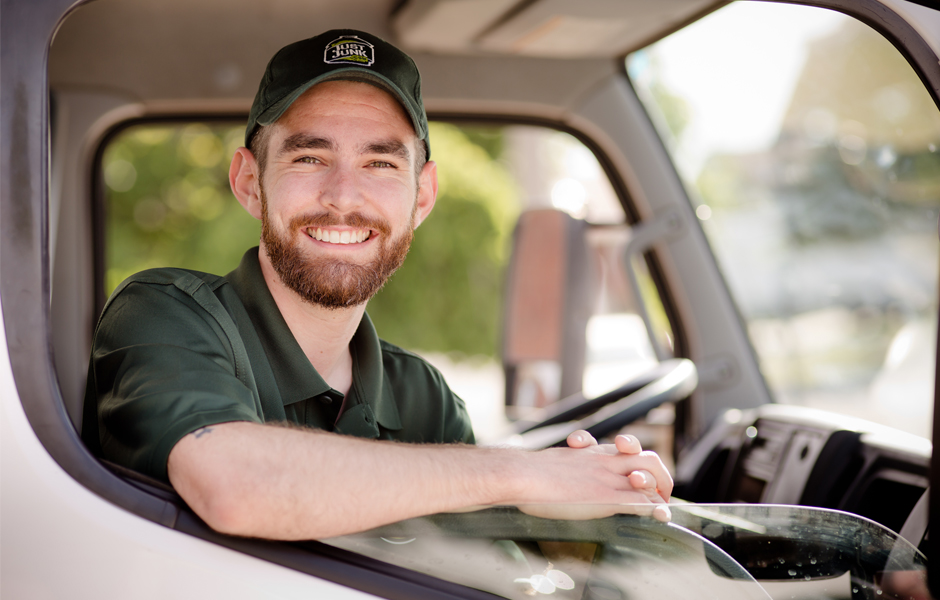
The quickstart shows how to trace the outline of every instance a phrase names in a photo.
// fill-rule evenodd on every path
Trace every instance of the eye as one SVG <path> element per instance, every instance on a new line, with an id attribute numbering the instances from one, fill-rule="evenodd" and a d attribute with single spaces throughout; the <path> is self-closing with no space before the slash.
<path id="1" fill-rule="evenodd" d="M 318 158 L 310 156 L 302 156 L 295 159 L 294 162 L 297 163 L 314 164 L 318 164 L 321 162 Z"/>
<path id="2" fill-rule="evenodd" d="M 379 168 L 397 168 L 396 165 L 387 161 L 378 161 L 374 161 L 370 163 L 370 167 L 371 166 Z"/>

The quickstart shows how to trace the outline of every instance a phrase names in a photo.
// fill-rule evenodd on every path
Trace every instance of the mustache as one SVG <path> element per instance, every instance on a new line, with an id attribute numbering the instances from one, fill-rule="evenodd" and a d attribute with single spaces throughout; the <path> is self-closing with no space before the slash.
<path id="1" fill-rule="evenodd" d="M 290 230 L 312 227 L 346 226 L 361 229 L 372 229 L 384 235 L 390 235 L 391 227 L 387 220 L 375 218 L 369 218 L 359 213 L 351 213 L 344 215 L 338 215 L 327 212 L 299 215 L 291 219 L 289 226 Z"/>

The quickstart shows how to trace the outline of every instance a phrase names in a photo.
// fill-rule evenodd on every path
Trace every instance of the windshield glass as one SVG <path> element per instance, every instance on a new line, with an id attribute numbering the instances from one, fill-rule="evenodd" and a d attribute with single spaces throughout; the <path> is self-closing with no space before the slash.
<path id="1" fill-rule="evenodd" d="M 602 599 L 707 597 L 712 598 L 908 598 L 914 589 L 922 588 L 925 576 L 925 560 L 922 554 L 904 539 L 876 523 L 847 513 L 798 506 L 671 504 L 672 521 L 664 524 L 650 517 L 626 514 L 583 520 L 560 520 L 535 517 L 511 507 L 497 507 L 464 514 L 444 514 L 409 520 L 360 534 L 327 540 L 328 544 L 507 598 L 526 598 L 545 595 L 561 598 Z M 571 506 L 583 515 L 630 511 L 630 507 Z M 527 507 L 524 511 L 544 515 L 544 507 Z"/>
<path id="2" fill-rule="evenodd" d="M 774 400 L 858 416 L 930 438 L 937 304 L 937 219 L 940 206 L 940 112 L 906 59 L 879 33 L 848 16 L 819 8 L 747 1 L 730 5 L 627 58 L 628 73 L 649 114 L 664 139 L 746 325 Z"/>

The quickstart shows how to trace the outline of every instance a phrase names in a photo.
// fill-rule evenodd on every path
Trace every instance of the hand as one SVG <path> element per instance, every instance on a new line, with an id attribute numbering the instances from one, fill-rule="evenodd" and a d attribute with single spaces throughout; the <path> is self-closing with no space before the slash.
<path id="1" fill-rule="evenodd" d="M 594 519 L 621 513 L 651 516 L 661 521 L 670 521 L 671 515 L 666 503 L 672 489 L 672 479 L 659 457 L 653 452 L 644 452 L 634 436 L 617 436 L 614 444 L 598 445 L 595 439 L 585 431 L 576 431 L 568 438 L 570 448 L 554 448 L 530 454 L 533 466 L 538 465 L 536 479 L 526 478 L 528 488 L 525 500 L 513 502 L 525 513 L 545 518 L 562 519 Z"/>
<path id="2" fill-rule="evenodd" d="M 599 445 L 595 438 L 588 432 L 584 430 L 579 430 L 570 434 L 567 439 L 568 447 L 576 449 L 580 449 L 596 447 L 595 451 L 614 454 L 640 455 L 643 451 L 638 439 L 631 435 L 617 435 L 614 444 Z M 630 483 L 636 490 L 644 492 L 653 502 L 664 501 L 668 503 L 673 487 L 673 480 L 664 466 L 661 470 L 657 470 L 658 478 L 647 470 L 639 470 L 631 472 L 627 476 Z M 646 455 L 656 456 L 654 452 L 647 452 Z"/>

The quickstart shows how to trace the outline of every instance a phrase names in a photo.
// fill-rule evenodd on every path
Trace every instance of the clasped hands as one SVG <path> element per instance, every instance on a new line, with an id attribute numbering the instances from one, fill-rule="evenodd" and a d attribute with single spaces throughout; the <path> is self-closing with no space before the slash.
<path id="1" fill-rule="evenodd" d="M 669 522 L 671 514 L 667 505 L 673 488 L 673 479 L 655 452 L 644 452 L 638 440 L 632 435 L 617 435 L 613 444 L 599 445 L 591 434 L 582 429 L 570 434 L 566 440 L 570 449 L 621 458 L 617 462 L 609 461 L 605 467 L 611 472 L 607 475 L 612 481 L 613 494 L 602 493 L 600 489 L 595 497 L 582 496 L 573 502 L 554 504 L 532 504 L 519 507 L 525 513 L 545 518 L 576 520 L 600 518 L 616 514 L 635 514 L 651 516 L 662 522 Z M 623 457 L 631 457 L 626 462 Z"/>

